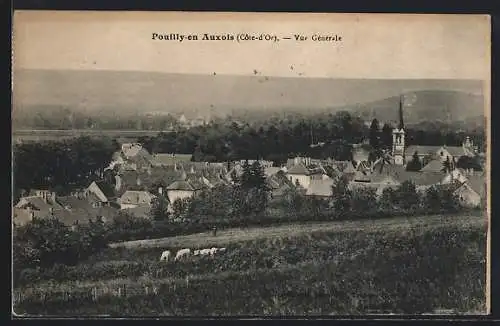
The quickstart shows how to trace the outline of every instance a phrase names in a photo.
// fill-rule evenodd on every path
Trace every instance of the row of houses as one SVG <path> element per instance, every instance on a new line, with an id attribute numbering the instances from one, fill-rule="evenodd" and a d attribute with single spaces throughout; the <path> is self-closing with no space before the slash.
<path id="1" fill-rule="evenodd" d="M 14 220 L 19 224 L 25 223 L 34 217 L 56 216 L 68 224 L 78 221 L 84 223 L 99 216 L 106 220 L 111 220 L 121 211 L 137 217 L 149 217 L 155 200 L 164 200 L 170 210 L 176 200 L 191 197 L 200 191 L 218 186 L 232 184 L 232 175 L 241 176 L 244 162 L 219 163 L 191 162 L 191 155 L 179 154 L 151 154 L 139 144 L 124 144 L 119 152 L 113 154 L 113 159 L 102 180 L 91 182 L 86 188 L 76 190 L 69 195 L 61 196 L 47 190 L 31 190 L 29 195 L 21 198 L 14 208 Z M 278 167 L 272 166 L 272 162 L 261 161 L 272 198 L 278 198 L 290 189 L 297 189 L 305 196 L 326 197 L 331 196 L 332 187 L 338 178 L 342 176 L 348 177 L 350 189 L 363 188 L 374 188 L 379 196 L 387 187 L 396 187 L 406 181 L 415 182 L 418 191 L 424 191 L 429 187 L 434 185 L 458 184 L 456 190 L 465 205 L 472 206 L 478 205 L 485 196 L 485 182 L 483 173 L 458 169 L 445 173 L 441 172 L 442 163 L 439 150 L 421 171 L 415 172 L 406 171 L 403 165 L 387 164 L 381 159 L 371 164 L 366 160 L 350 161 L 318 160 L 305 157 L 290 158 L 285 165 Z"/>

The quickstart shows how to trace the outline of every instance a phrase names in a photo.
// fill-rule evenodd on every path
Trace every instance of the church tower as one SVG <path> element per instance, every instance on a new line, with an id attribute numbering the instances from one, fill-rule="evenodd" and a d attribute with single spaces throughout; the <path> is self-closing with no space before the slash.
<path id="1" fill-rule="evenodd" d="M 403 119 L 403 98 L 401 95 L 399 106 L 399 124 L 397 128 L 394 128 L 392 133 L 393 137 L 392 155 L 394 159 L 394 165 L 405 165 L 405 135 Z"/>

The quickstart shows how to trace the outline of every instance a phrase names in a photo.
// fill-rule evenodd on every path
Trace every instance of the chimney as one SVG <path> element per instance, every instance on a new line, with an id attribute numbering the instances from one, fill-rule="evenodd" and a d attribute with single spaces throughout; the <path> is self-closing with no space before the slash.
<path id="1" fill-rule="evenodd" d="M 158 188 L 158 193 L 161 195 L 163 195 L 163 188 L 161 187 Z"/>

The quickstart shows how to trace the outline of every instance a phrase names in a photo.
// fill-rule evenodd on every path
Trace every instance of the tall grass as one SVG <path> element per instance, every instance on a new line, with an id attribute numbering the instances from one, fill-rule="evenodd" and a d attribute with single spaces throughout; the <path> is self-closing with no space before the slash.
<path id="1" fill-rule="evenodd" d="M 254 240 L 231 245 L 227 253 L 215 258 L 192 259 L 176 264 L 158 263 L 157 249 L 137 251 L 113 249 L 94 257 L 85 264 L 75 267 L 73 276 L 66 272 L 58 276 L 58 283 L 40 280 L 20 289 L 15 309 L 17 313 L 48 314 L 175 315 L 263 315 L 360 314 L 372 312 L 413 313 L 430 313 L 437 309 L 452 309 L 457 312 L 484 311 L 485 297 L 485 230 L 481 228 L 455 228 L 408 229 L 404 234 L 400 232 L 314 232 L 308 235 Z M 59 277 L 67 280 L 61 283 Z"/>

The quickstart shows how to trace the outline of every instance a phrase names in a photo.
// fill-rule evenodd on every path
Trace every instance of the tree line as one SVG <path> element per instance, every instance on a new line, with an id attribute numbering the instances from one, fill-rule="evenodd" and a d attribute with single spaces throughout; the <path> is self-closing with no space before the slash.
<path id="1" fill-rule="evenodd" d="M 261 125 L 247 124 L 241 125 L 234 122 L 230 124 L 215 123 L 210 125 L 181 130 L 176 133 L 162 133 L 155 137 L 142 137 L 140 140 L 150 152 L 179 153 L 193 154 L 194 161 L 219 161 L 253 159 L 264 159 L 273 161 L 279 164 L 285 162 L 287 158 L 297 156 L 307 156 L 320 159 L 331 158 L 338 160 L 352 160 L 352 144 L 361 143 L 365 140 L 369 140 L 369 150 L 390 149 L 392 145 L 392 125 L 388 123 L 381 125 L 375 118 L 368 127 L 360 118 L 351 116 L 349 112 L 339 112 L 319 118 L 309 118 L 299 117 L 287 119 L 272 119 Z M 461 146 L 466 136 L 470 136 L 474 143 L 478 145 L 480 150 L 484 150 L 484 130 L 476 130 L 469 132 L 441 129 L 432 129 L 428 130 L 405 128 L 406 134 L 406 145 Z"/>
<path id="2" fill-rule="evenodd" d="M 15 144 L 13 150 L 13 160 L 14 198 L 23 195 L 25 190 L 34 189 L 49 189 L 60 194 L 65 194 L 75 189 L 88 186 L 93 181 L 103 176 L 104 170 L 111 162 L 113 153 L 119 149 L 119 145 L 115 141 L 108 139 L 96 139 L 88 137 L 81 137 L 72 139 L 59 141 L 38 142 Z"/>

